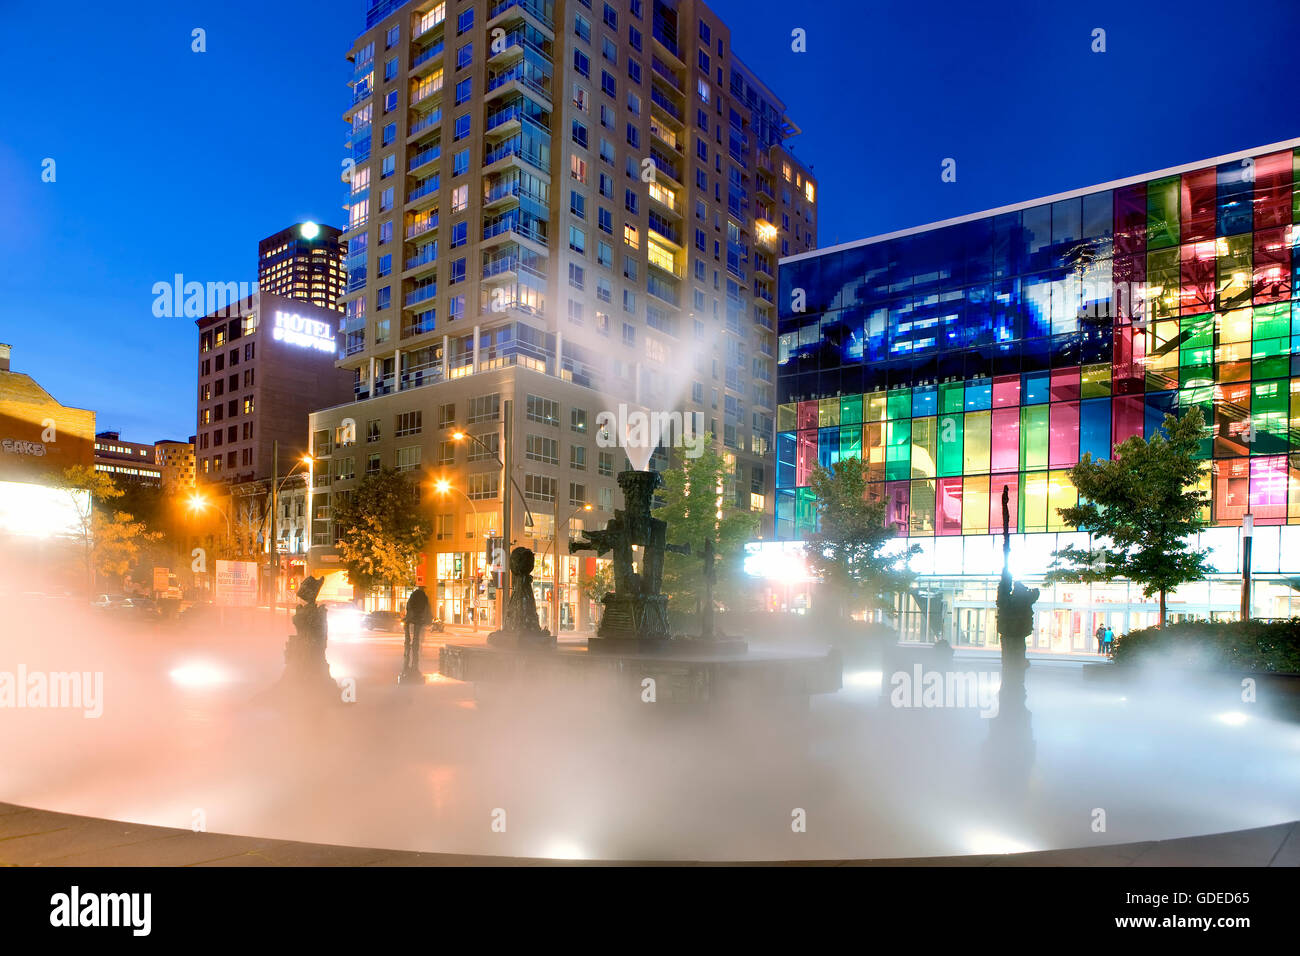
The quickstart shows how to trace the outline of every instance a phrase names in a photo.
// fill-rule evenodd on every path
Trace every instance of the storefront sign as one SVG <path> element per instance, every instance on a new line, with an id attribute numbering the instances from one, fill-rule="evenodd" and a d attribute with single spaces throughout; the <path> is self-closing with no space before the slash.
<path id="1" fill-rule="evenodd" d="M 257 575 L 258 565 L 254 562 L 217 560 L 216 565 L 216 584 L 214 603 L 220 606 L 239 607 L 252 607 L 257 605 Z"/>

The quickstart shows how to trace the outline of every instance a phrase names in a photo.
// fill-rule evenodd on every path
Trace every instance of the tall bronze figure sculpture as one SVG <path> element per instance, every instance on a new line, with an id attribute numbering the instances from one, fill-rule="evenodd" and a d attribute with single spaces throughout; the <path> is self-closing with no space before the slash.
<path id="1" fill-rule="evenodd" d="M 556 647 L 556 638 L 547 630 L 540 626 L 533 588 L 533 571 L 535 564 L 535 555 L 531 549 L 520 546 L 513 549 L 509 556 L 510 590 L 504 613 L 503 628 L 490 634 L 487 640 L 490 645 L 500 647 L 528 647 L 551 648 Z"/>
<path id="2" fill-rule="evenodd" d="M 993 720 L 993 737 L 1024 758 L 1032 756 L 1033 743 L 1029 712 L 1026 705 L 1025 677 L 1027 668 L 1026 641 L 1033 629 L 1033 607 L 1041 592 L 1013 580 L 1009 566 L 1010 550 L 1009 525 L 1009 486 L 1004 485 L 1002 492 L 1003 538 L 1003 569 L 997 592 L 997 616 L 1001 647 L 1001 682 L 998 711 Z"/>
<path id="3" fill-rule="evenodd" d="M 336 696 L 339 688 L 330 675 L 326 655 L 328 636 L 326 609 L 315 603 L 324 579 L 315 576 L 304 578 L 296 593 L 300 604 L 292 619 L 295 631 L 288 639 L 285 646 L 285 669 L 278 686 L 291 691 L 324 692 Z"/>

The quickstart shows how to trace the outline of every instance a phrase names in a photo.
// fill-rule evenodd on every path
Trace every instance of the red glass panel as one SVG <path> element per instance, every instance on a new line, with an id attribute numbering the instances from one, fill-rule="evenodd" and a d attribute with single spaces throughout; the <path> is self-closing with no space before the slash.
<path id="1" fill-rule="evenodd" d="M 1185 244 L 1181 250 L 1181 310 L 1183 314 L 1196 314 L 1211 311 L 1214 305 L 1216 274 L 1216 252 L 1214 240 Z"/>
<path id="2" fill-rule="evenodd" d="M 819 402 L 815 400 L 798 402 L 796 428 L 801 429 L 818 427 L 818 418 Z"/>
<path id="3" fill-rule="evenodd" d="M 961 535 L 961 527 L 962 477 L 948 477 L 937 479 L 936 502 L 936 535 Z"/>
<path id="4" fill-rule="evenodd" d="M 1293 154 L 1291 150 L 1255 158 L 1254 227 L 1256 231 L 1287 225 L 1292 222 L 1292 184 Z"/>
<path id="5" fill-rule="evenodd" d="M 1112 386 L 1114 394 L 1119 395 L 1141 394 L 1144 390 L 1145 376 L 1145 359 L 1146 337 L 1144 333 L 1129 326 L 1121 326 L 1114 329 L 1113 350 L 1113 379 Z"/>
<path id="6" fill-rule="evenodd" d="M 1144 435 L 1145 408 L 1142 397 L 1130 396 L 1112 399 L 1112 446 L 1118 446 L 1129 437 Z"/>
<path id="7" fill-rule="evenodd" d="M 800 487 L 805 487 L 809 485 L 812 473 L 817 464 L 818 433 L 815 429 L 797 432 L 796 485 Z"/>
<path id="8" fill-rule="evenodd" d="M 1146 183 L 1114 190 L 1114 248 L 1116 255 L 1122 255 L 1145 252 L 1146 244 L 1147 208 Z"/>
<path id="9" fill-rule="evenodd" d="M 1004 474 L 994 474 L 990 476 L 990 504 L 989 527 L 990 533 L 1001 534 L 1003 526 L 1002 522 L 1001 497 L 1003 486 L 1009 486 L 1009 530 L 1016 534 L 1019 509 L 1019 473 L 1012 472 Z"/>
<path id="10" fill-rule="evenodd" d="M 886 483 L 885 487 L 886 513 L 886 522 L 894 525 L 901 535 L 907 535 L 909 518 L 910 486 L 910 481 L 896 481 Z"/>
<path id="11" fill-rule="evenodd" d="M 1216 234 L 1217 170 L 1212 167 L 1204 170 L 1183 174 L 1181 180 L 1181 239 L 1183 243 L 1188 243 L 1214 239 Z"/>
<path id="12" fill-rule="evenodd" d="M 1052 370 L 1050 378 L 1050 401 L 1055 402 L 1076 400 L 1080 398 L 1080 370 L 1078 366 Z"/>
<path id="13" fill-rule="evenodd" d="M 1049 444 L 1049 467 L 1067 467 L 1077 463 L 1079 454 L 1080 407 L 1078 401 L 1057 403 L 1051 405 L 1049 424 L 1050 433 Z"/>
<path id="14" fill-rule="evenodd" d="M 1213 497 L 1213 519 L 1215 524 L 1240 524 L 1247 508 L 1249 496 L 1249 459 L 1243 458 L 1216 460 L 1212 467 Z"/>
<path id="15" fill-rule="evenodd" d="M 996 408 L 992 411 L 991 430 L 991 470 L 1016 470 L 1019 466 L 1020 410 L 1017 406 L 1007 408 Z"/>
<path id="16" fill-rule="evenodd" d="M 992 404 L 994 408 L 1002 406 L 1018 406 L 1020 402 L 1021 380 L 1019 375 L 994 377 L 992 389 Z"/>
<path id="17" fill-rule="evenodd" d="M 1291 298 L 1291 250 L 1287 240 L 1289 231 L 1287 226 L 1255 232 L 1253 267 L 1253 300 L 1255 304 L 1283 301 Z"/>
<path id="18" fill-rule="evenodd" d="M 1252 459 L 1250 470 L 1250 511 L 1256 522 L 1263 524 L 1285 524 L 1287 487 L 1286 456 L 1270 456 Z"/>

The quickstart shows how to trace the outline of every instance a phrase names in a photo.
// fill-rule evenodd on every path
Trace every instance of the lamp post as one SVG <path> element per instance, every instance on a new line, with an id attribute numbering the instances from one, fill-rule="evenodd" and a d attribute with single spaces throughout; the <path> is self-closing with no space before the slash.
<path id="1" fill-rule="evenodd" d="M 456 430 L 452 435 L 453 441 L 469 440 L 488 453 L 501 468 L 502 472 L 519 495 L 526 513 L 525 530 L 534 526 L 534 520 L 526 498 L 514 478 L 511 470 L 501 456 L 478 438 L 461 430 Z M 502 499 L 503 535 L 505 546 L 507 569 L 511 548 L 513 524 L 509 493 L 506 489 Z M 513 402 L 504 401 L 504 442 L 507 458 L 511 458 L 512 436 L 512 410 Z M 511 586 L 510 576 L 508 569 L 502 576 L 503 583 L 502 594 L 502 610 L 506 607 Z M 504 622 L 504 614 L 500 619 Z"/>
<path id="2" fill-rule="evenodd" d="M 446 479 L 439 479 L 434 482 L 435 491 L 440 495 L 444 495 L 450 491 L 457 491 L 470 505 L 475 517 L 475 530 L 474 539 L 477 543 L 478 525 L 479 525 L 477 508 L 473 500 L 463 491 L 454 487 Z M 477 582 L 471 577 L 471 592 L 470 611 L 474 633 L 478 631 L 477 620 Z M 471 551 L 471 576 L 476 563 L 476 555 Z"/>
<path id="3" fill-rule="evenodd" d="M 1251 569 L 1253 530 L 1253 516 L 1248 512 L 1243 516 L 1242 531 L 1242 581 L 1240 605 L 1240 618 L 1243 622 L 1249 620 L 1251 609 Z"/>
<path id="4" fill-rule="evenodd" d="M 191 496 L 188 503 L 188 509 L 192 512 L 203 511 L 210 507 L 215 509 L 225 518 L 227 525 L 227 542 L 233 540 L 233 524 L 229 512 L 219 505 L 204 498 L 202 494 L 196 490 Z M 211 573 L 215 574 L 215 567 Z M 209 584 L 211 590 L 211 578 Z"/>
<path id="5" fill-rule="evenodd" d="M 560 532 L 560 525 L 557 521 L 551 540 L 543 554 L 543 562 L 548 551 L 554 551 L 552 568 L 553 586 L 553 600 L 554 614 L 553 623 L 556 637 L 558 637 L 560 618 L 560 586 L 559 563 L 560 553 L 558 547 L 558 543 Z M 593 508 L 589 502 L 571 510 L 564 520 L 565 536 L 567 541 L 569 522 L 580 511 L 590 512 Z"/>
<path id="6" fill-rule="evenodd" d="M 293 465 L 281 480 L 278 476 L 278 439 L 273 444 L 273 467 L 271 484 L 269 552 L 270 566 L 270 580 L 269 611 L 273 621 L 276 610 L 280 566 L 278 550 L 277 525 L 277 506 L 279 491 L 298 468 L 305 466 L 310 467 L 313 461 L 310 455 L 305 455 Z"/>

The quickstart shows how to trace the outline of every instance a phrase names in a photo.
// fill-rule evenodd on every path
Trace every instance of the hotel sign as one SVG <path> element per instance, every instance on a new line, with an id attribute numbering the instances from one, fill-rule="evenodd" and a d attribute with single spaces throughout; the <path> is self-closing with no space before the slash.
<path id="1" fill-rule="evenodd" d="M 295 313 L 276 311 L 273 332 L 273 339 L 304 348 L 312 348 L 323 352 L 334 353 L 336 349 L 336 340 L 332 324 L 328 322 L 311 319 Z"/>

